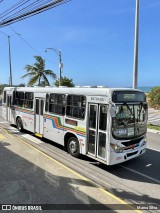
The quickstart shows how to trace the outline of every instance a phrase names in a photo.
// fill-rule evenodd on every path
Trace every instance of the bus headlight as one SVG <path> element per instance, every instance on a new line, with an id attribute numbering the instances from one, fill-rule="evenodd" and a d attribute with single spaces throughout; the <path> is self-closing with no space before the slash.
<path id="1" fill-rule="evenodd" d="M 117 153 L 122 153 L 123 152 L 123 148 L 122 148 L 116 144 L 110 144 L 113 150 Z"/>

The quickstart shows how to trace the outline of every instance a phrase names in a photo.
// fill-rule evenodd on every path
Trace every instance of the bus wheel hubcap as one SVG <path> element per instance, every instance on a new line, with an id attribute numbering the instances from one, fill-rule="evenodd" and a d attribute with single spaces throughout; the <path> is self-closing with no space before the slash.
<path id="1" fill-rule="evenodd" d="M 76 142 L 75 141 L 71 141 L 70 144 L 70 149 L 72 153 L 75 153 L 77 150 Z"/>

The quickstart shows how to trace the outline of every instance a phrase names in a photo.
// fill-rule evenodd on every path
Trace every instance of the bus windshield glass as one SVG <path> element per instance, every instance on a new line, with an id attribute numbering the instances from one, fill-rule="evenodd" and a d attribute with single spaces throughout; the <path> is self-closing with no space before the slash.
<path id="1" fill-rule="evenodd" d="M 119 139 L 129 139 L 144 135 L 146 133 L 147 129 L 147 104 L 142 102 L 138 104 L 129 104 L 125 103 L 122 105 L 116 105 L 116 110 L 115 117 L 113 117 L 112 122 L 112 133 L 114 138 Z"/>

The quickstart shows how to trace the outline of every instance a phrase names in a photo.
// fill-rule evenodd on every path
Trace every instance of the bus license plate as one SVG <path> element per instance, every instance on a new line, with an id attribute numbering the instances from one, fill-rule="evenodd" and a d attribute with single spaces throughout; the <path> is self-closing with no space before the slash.
<path id="1" fill-rule="evenodd" d="M 128 136 L 130 136 L 134 135 L 134 128 L 128 128 Z"/>

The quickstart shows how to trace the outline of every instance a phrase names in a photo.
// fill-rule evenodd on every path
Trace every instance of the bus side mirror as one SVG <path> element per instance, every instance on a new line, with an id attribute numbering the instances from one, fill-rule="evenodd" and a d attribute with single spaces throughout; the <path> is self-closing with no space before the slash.
<path id="1" fill-rule="evenodd" d="M 112 108 L 111 106 L 111 111 L 110 112 L 112 117 L 116 117 L 116 107 L 114 105 Z"/>
<path id="2" fill-rule="evenodd" d="M 120 111 L 120 106 L 116 106 L 116 111 L 115 109 L 116 113 L 117 115 Z"/>

